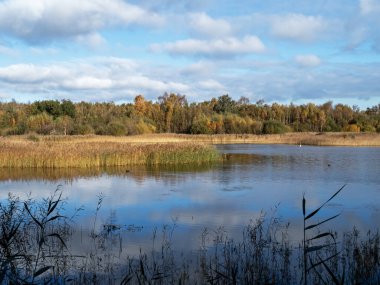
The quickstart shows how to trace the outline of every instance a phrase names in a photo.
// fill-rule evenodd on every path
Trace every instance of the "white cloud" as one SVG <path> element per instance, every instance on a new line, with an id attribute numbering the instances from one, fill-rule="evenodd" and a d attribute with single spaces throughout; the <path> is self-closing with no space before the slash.
<path id="1" fill-rule="evenodd" d="M 129 4 L 121 0 L 83 0 L 79 1 L 73 0 L 36 0 L 32 1 L 16 0 L 5 0 L 0 3 L 0 31 L 7 35 L 20 38 L 29 42 L 41 42 L 70 37 L 93 35 L 99 30 L 108 27 L 120 25 L 125 26 L 132 24 L 147 25 L 159 25 L 163 23 L 163 18 L 157 14 L 143 9 L 135 5 Z"/>
<path id="2" fill-rule="evenodd" d="M 332 98 L 336 101 L 368 98 L 372 101 L 378 101 L 380 89 L 378 82 L 380 74 L 379 64 L 340 64 L 325 62 L 328 73 L 318 68 L 302 69 L 287 61 L 279 61 L 270 63 L 244 58 L 233 59 L 227 58 L 220 60 L 203 60 L 185 67 L 175 67 L 168 65 L 149 66 L 144 62 L 139 62 L 128 59 L 113 57 L 109 58 L 95 57 L 80 60 L 39 65 L 35 64 L 23 64 L 0 67 L 0 93 L 5 101 L 14 98 L 18 101 L 53 99 L 70 99 L 74 101 L 110 101 L 121 102 L 130 101 L 138 94 L 143 94 L 149 100 L 154 100 L 165 92 L 171 92 L 185 94 L 190 102 L 197 101 L 202 101 L 228 93 L 236 100 L 241 96 L 245 96 L 253 102 L 263 98 L 267 102 L 277 101 L 281 103 L 289 103 L 293 100 L 311 101 Z M 319 57 L 305 54 L 294 58 L 294 63 L 308 67 L 316 66 Z"/>
<path id="3" fill-rule="evenodd" d="M 200 34 L 215 38 L 220 37 L 224 37 L 230 35 L 232 31 L 232 27 L 226 20 L 220 19 L 214 19 L 204 13 L 193 13 L 188 15 L 189 21 L 188 26 L 189 24 L 190 28 Z"/>
<path id="4" fill-rule="evenodd" d="M 347 20 L 345 28 L 345 34 L 347 38 L 347 42 L 346 47 L 351 50 L 353 50 L 363 45 L 371 46 L 375 52 L 379 52 L 379 46 L 380 38 L 379 34 L 380 22 L 380 2 L 371 0 L 360 0 L 359 5 L 360 9 L 355 16 Z"/>
<path id="5" fill-rule="evenodd" d="M 98 33 L 91 33 L 89 34 L 76 36 L 76 41 L 82 45 L 84 45 L 94 49 L 104 45 L 106 42 L 104 38 Z"/>
<path id="6" fill-rule="evenodd" d="M 212 90 L 216 91 L 225 90 L 225 87 L 219 82 L 215 80 L 211 79 L 207 80 L 204 80 L 199 82 L 198 85 L 200 88 L 205 89 Z"/>
<path id="7" fill-rule="evenodd" d="M 272 33 L 276 36 L 287 39 L 302 41 L 306 42 L 315 40 L 316 38 L 320 37 L 323 32 L 328 28 L 328 24 L 322 17 L 314 16 L 307 16 L 300 14 L 290 14 L 283 16 L 279 16 L 279 15 L 271 17 L 271 21 Z"/>
<path id="8" fill-rule="evenodd" d="M 191 88 L 185 84 L 177 82 L 168 82 L 152 79 L 145 76 L 130 76 L 126 78 L 117 82 L 118 88 L 129 88 L 144 89 L 148 89 L 163 92 L 170 90 L 170 91 L 182 93 L 187 91 Z"/>
<path id="9" fill-rule="evenodd" d="M 172 43 L 160 44 L 155 44 L 151 46 L 151 50 L 158 52 L 166 51 L 172 54 L 185 55 L 192 55 L 215 56 L 234 56 L 244 54 L 256 53 L 260 53 L 265 51 L 265 47 L 261 40 L 258 37 L 249 35 L 244 37 L 243 39 L 239 39 L 234 37 L 229 37 L 221 39 L 204 40 L 194 39 L 190 39 L 177 41 Z"/>
<path id="10" fill-rule="evenodd" d="M 70 79 L 62 81 L 60 84 L 63 88 L 73 90 L 79 90 L 83 89 L 88 90 L 95 89 L 93 90 L 100 89 L 108 89 L 113 87 L 113 81 L 107 78 L 98 78 L 91 76 L 81 76 L 83 77 L 73 78 L 71 77 Z"/>
<path id="11" fill-rule="evenodd" d="M 203 75 L 207 75 L 214 72 L 216 67 L 215 64 L 215 62 L 207 61 L 199 61 L 194 63 L 193 63 L 181 69 L 180 72 L 182 75 L 187 76 L 195 75 L 196 76 Z"/>
<path id="12" fill-rule="evenodd" d="M 360 0 L 360 10 L 361 14 L 365 15 L 369 14 L 376 13 L 380 12 L 380 2 L 377 0 Z"/>
<path id="13" fill-rule="evenodd" d="M 51 80 L 58 80 L 66 78 L 70 72 L 66 68 L 59 66 L 38 66 L 31 64 L 17 64 L 4 67 L 0 67 L 0 80 L 10 83 L 21 84 L 48 82 Z"/>
<path id="14" fill-rule="evenodd" d="M 321 61 L 319 57 L 315 55 L 299 55 L 295 57 L 295 61 L 299 66 L 304 67 L 315 67 L 320 65 L 321 63 Z"/>
<path id="15" fill-rule="evenodd" d="M 113 58 L 95 58 L 85 61 L 79 61 L 46 65 L 22 64 L 6 66 L 0 68 L 0 90 L 13 90 L 25 93 L 36 93 L 40 92 L 59 93 L 66 93 L 70 96 L 77 97 L 84 92 L 92 92 L 93 100 L 99 97 L 97 93 L 108 92 L 114 92 L 113 98 L 119 98 L 121 94 L 135 95 L 141 92 L 156 93 L 156 98 L 166 91 L 180 93 L 185 93 L 191 89 L 187 84 L 173 80 L 168 81 L 156 78 L 151 74 L 144 74 L 141 70 L 141 66 L 135 62 L 125 59 Z"/>

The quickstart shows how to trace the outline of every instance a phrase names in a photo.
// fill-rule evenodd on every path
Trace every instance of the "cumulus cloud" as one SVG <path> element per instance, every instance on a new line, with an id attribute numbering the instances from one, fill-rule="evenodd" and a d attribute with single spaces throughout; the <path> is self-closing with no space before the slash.
<path id="1" fill-rule="evenodd" d="M 76 78 L 74 78 L 70 76 L 70 78 L 59 83 L 59 85 L 65 89 L 74 90 L 91 90 L 106 89 L 110 89 L 113 87 L 113 83 L 111 79 L 105 78 L 99 78 L 92 76 L 84 76 Z"/>
<path id="2" fill-rule="evenodd" d="M 216 91 L 225 90 L 225 87 L 219 82 L 215 80 L 211 79 L 207 80 L 199 81 L 198 86 L 203 89 L 207 89 Z"/>
<path id="3" fill-rule="evenodd" d="M 159 12 L 169 12 L 177 14 L 181 14 L 186 13 L 190 11 L 203 11 L 212 4 L 214 0 L 183 0 L 179 1 L 167 0 L 130 0 L 131 3 L 138 3 L 138 4 L 148 8 L 148 9 L 153 10 Z"/>
<path id="4" fill-rule="evenodd" d="M 36 83 L 47 82 L 51 80 L 55 81 L 63 79 L 68 76 L 70 72 L 66 68 L 59 66 L 38 66 L 31 64 L 15 64 L 9 66 L 0 68 L 0 80 L 4 82 L 16 84 L 21 84 Z"/>
<path id="5" fill-rule="evenodd" d="M 379 64 L 332 64 L 328 62 L 324 63 L 330 72 L 327 73 L 318 68 L 301 68 L 287 61 L 280 61 L 269 63 L 244 58 L 236 59 L 228 58 L 216 61 L 203 60 L 185 67 L 175 67 L 171 65 L 147 66 L 145 63 L 123 58 L 111 57 L 98 57 L 74 61 L 56 62 L 49 64 L 16 64 L 0 67 L 0 93 L 3 101 L 15 98 L 22 101 L 48 99 L 70 99 L 74 101 L 82 100 L 89 101 L 110 101 L 121 102 L 130 101 L 138 94 L 143 94 L 148 100 L 155 100 L 166 91 L 187 95 L 189 101 L 202 101 L 228 93 L 236 100 L 241 96 L 245 96 L 253 102 L 263 98 L 267 102 L 277 101 L 286 104 L 296 100 L 309 101 L 333 98 L 338 101 L 352 99 L 359 100 L 368 98 L 373 101 L 378 101 L 380 68 Z M 303 67 L 315 66 L 320 59 L 314 55 L 300 55 L 293 60 Z"/>
<path id="6" fill-rule="evenodd" d="M 89 34 L 83 35 L 79 35 L 75 37 L 75 39 L 78 43 L 82 45 L 87 46 L 94 49 L 104 45 L 106 42 L 104 38 L 98 33 L 91 33 Z"/>
<path id="7" fill-rule="evenodd" d="M 44 92 L 61 94 L 64 93 L 70 97 L 82 98 L 80 94 L 91 93 L 91 100 L 99 99 L 98 94 L 104 92 L 115 92 L 109 100 L 120 98 L 121 94 L 135 95 L 140 92 L 155 93 L 156 97 L 166 91 L 170 92 L 183 93 L 187 92 L 190 88 L 187 84 L 173 80 L 167 81 L 159 78 L 155 78 L 153 74 L 142 74 L 140 65 L 132 61 L 126 59 L 110 58 L 94 58 L 87 63 L 80 61 L 47 65 L 23 64 L 18 64 L 6 66 L 0 68 L 0 90 L 13 90 L 24 93 L 44 93 Z"/>
<path id="8" fill-rule="evenodd" d="M 361 14 L 366 15 L 374 13 L 379 13 L 380 11 L 380 5 L 379 1 L 375 0 L 360 0 L 360 10 Z"/>
<path id="9" fill-rule="evenodd" d="M 295 61 L 299 66 L 304 67 L 315 67 L 320 65 L 321 63 L 321 61 L 319 57 L 315 55 L 299 55 L 295 57 Z"/>
<path id="10" fill-rule="evenodd" d="M 121 25 L 126 26 L 133 24 L 146 25 L 158 25 L 163 22 L 163 18 L 157 14 L 153 13 L 121 0 L 111 0 L 107 1 L 99 0 L 67 0 L 63 1 L 57 0 L 37 0 L 33 1 L 13 0 L 0 1 L 0 31 L 4 34 L 30 42 L 35 43 L 65 38 L 89 35 L 94 35 L 99 30 L 108 27 Z"/>
<path id="11" fill-rule="evenodd" d="M 249 35 L 241 39 L 233 37 L 229 37 L 221 39 L 202 40 L 198 39 L 189 39 L 177 41 L 172 43 L 158 44 L 151 45 L 151 50 L 157 52 L 168 52 L 175 55 L 190 55 L 213 56 L 232 56 L 255 53 L 260 53 L 265 51 L 265 47 L 261 40 L 258 37 Z"/>
<path id="12" fill-rule="evenodd" d="M 380 37 L 379 33 L 380 23 L 380 2 L 371 0 L 361 0 L 359 3 L 359 10 L 355 16 L 348 19 L 345 26 L 345 33 L 347 40 L 346 46 L 349 50 L 353 50 L 363 45 L 371 46 L 375 52 L 379 52 L 380 48 Z"/>
<path id="13" fill-rule="evenodd" d="M 205 76 L 211 73 L 214 73 L 216 66 L 215 62 L 207 61 L 199 61 L 194 63 L 193 63 L 185 67 L 180 70 L 181 75 L 186 76 L 190 76 L 194 75 L 197 76 L 201 75 L 205 75 Z"/>
<path id="14" fill-rule="evenodd" d="M 289 14 L 282 16 L 278 15 L 271 17 L 271 25 L 272 33 L 276 36 L 287 39 L 295 40 L 305 42 L 313 41 L 323 33 L 328 28 L 328 24 L 322 17 L 314 16 L 306 16 L 302 14 Z"/>
<path id="15" fill-rule="evenodd" d="M 193 13 L 188 16 L 189 20 L 188 24 L 190 28 L 199 34 L 205 35 L 209 37 L 224 37 L 230 35 L 232 31 L 232 27 L 226 20 L 222 19 L 214 19 L 209 16 L 205 13 Z"/>

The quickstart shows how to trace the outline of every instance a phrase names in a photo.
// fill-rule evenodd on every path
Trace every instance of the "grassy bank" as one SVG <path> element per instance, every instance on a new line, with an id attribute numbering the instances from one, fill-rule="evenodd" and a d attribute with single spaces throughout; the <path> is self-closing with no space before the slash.
<path id="1" fill-rule="evenodd" d="M 380 134 L 374 133 L 309 133 L 289 133 L 281 134 L 263 135 L 241 134 L 219 135 L 196 135 L 174 134 L 158 134 L 135 136 L 126 137 L 125 140 L 132 142 L 185 142 L 183 141 L 200 142 L 214 144 L 248 143 L 257 144 L 284 144 L 326 146 L 380 146 Z"/>
<path id="2" fill-rule="evenodd" d="M 140 165 L 161 165 L 203 163 L 217 161 L 220 157 L 216 150 L 209 145 L 189 142 L 179 144 L 170 142 L 164 143 L 136 143 L 120 140 L 115 140 L 111 137 L 36 137 L 20 137 L 2 138 L 0 141 L 0 167 L 41 168 L 60 168 L 79 167 L 83 168 Z"/>
<path id="3" fill-rule="evenodd" d="M 368 133 L 289 133 L 278 135 L 194 135 L 172 134 L 158 134 L 116 137 L 110 136 L 26 136 L 0 137 L 0 167 L 43 168 L 62 168 L 79 167 L 83 168 L 98 167 L 106 167 L 136 165 L 166 165 L 200 163 L 216 161 L 220 158 L 218 153 L 210 144 L 248 143 L 259 144 L 295 144 L 325 146 L 380 146 L 380 134 Z"/>

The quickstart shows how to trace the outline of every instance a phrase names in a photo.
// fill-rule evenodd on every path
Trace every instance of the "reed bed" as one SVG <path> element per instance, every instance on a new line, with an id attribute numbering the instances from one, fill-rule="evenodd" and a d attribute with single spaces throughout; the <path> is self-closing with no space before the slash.
<path id="1" fill-rule="evenodd" d="M 38 135 L 20 136 L 0 137 L 0 143 L 11 141 L 15 143 L 21 143 L 25 141 L 36 142 L 56 143 L 69 144 L 80 142 L 93 143 L 106 143 L 110 142 L 115 143 L 145 144 L 160 143 L 180 143 L 187 142 L 211 144 L 224 144 L 239 143 L 262 144 L 286 144 L 326 146 L 380 146 L 380 133 L 366 133 L 332 132 L 326 133 L 308 132 L 296 133 L 292 133 L 263 135 L 243 134 L 201 135 L 177 134 L 170 133 L 158 134 L 151 134 L 127 136 L 99 136 L 95 135 L 79 136 L 62 136 L 58 135 L 42 136 Z"/>
<path id="2" fill-rule="evenodd" d="M 102 207 L 103 199 L 100 195 L 94 218 L 93 228 L 83 234 L 83 238 L 75 239 L 78 229 L 75 225 L 75 219 L 66 217 L 64 209 L 65 201 L 61 198 L 62 192 L 58 189 L 55 193 L 40 202 L 30 199 L 24 202 L 15 197 L 10 196 L 8 200 L 0 203 L 0 284 L 216 284 L 302 284 L 303 249 L 300 243 L 298 247 L 289 241 L 287 233 L 288 227 L 282 220 L 263 213 L 244 228 L 241 241 L 232 240 L 222 228 L 214 231 L 205 229 L 200 238 L 199 249 L 182 252 L 177 251 L 174 237 L 176 225 L 168 225 L 153 230 L 151 247 L 144 248 L 137 254 L 130 254 L 126 249 L 128 229 L 119 224 L 112 223 L 112 219 L 96 228 L 98 214 Z M 342 283 L 327 279 L 329 274 L 320 270 L 311 270 L 308 274 L 308 284 L 379 284 L 380 280 L 380 237 L 379 232 L 368 232 L 365 236 L 354 228 L 352 232 L 345 233 L 331 248 L 321 247 L 318 251 L 321 258 L 335 252 L 340 252 L 325 263 L 332 271 L 342 277 Z M 73 247 L 74 239 L 83 247 L 87 247 L 89 251 L 75 252 Z"/>
<path id="3" fill-rule="evenodd" d="M 167 141 L 177 141 L 182 139 L 184 141 L 196 141 L 213 144 L 230 144 L 234 143 L 245 144 L 243 143 L 252 144 L 285 144 L 298 145 L 331 146 L 363 146 L 380 147 L 380 134 L 374 133 L 316 133 L 308 132 L 306 133 L 292 133 L 263 135 L 243 134 L 215 135 L 190 135 L 174 134 L 158 135 L 157 139 L 163 141 L 165 137 Z M 156 135 L 151 135 L 150 139 L 154 139 Z"/>
<path id="4" fill-rule="evenodd" d="M 73 141 L 102 142 L 137 143 L 137 144 L 154 143 L 174 143 L 191 142 L 213 144 L 249 143 L 254 144 L 285 144 L 325 146 L 380 146 L 380 134 L 376 133 L 352 133 L 346 132 L 328 133 L 306 132 L 300 133 L 292 133 L 264 135 L 242 134 L 201 135 L 177 134 L 165 133 L 167 134 L 150 134 L 120 137 L 91 135 L 89 136 L 36 136 L 37 140 L 49 142 L 64 142 L 69 143 Z M 22 140 L 26 137 L 12 137 L 14 140 Z"/>
<path id="5" fill-rule="evenodd" d="M 47 137 L 35 141 L 31 141 L 27 139 L 6 139 L 0 140 L 0 167 L 15 168 L 70 168 L 74 167 L 83 168 L 140 165 L 161 165 L 203 163 L 217 161 L 220 157 L 217 151 L 211 146 L 205 144 L 188 142 L 184 143 L 131 143 L 108 140 L 74 139 L 69 140 L 51 137 Z"/>

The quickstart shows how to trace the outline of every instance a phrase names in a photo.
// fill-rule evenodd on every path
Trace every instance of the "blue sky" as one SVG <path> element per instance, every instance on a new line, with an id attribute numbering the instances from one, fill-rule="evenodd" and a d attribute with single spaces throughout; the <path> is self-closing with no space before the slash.
<path id="1" fill-rule="evenodd" d="M 322 103 L 328 100 L 366 108 L 380 103 L 380 0 L 242 0 L 238 1 L 216 0 L 126 0 L 0 0 L 0 101 L 6 102 L 14 99 L 19 102 L 50 99 L 94 102 L 98 101 L 131 102 L 137 94 L 143 94 L 148 100 L 155 100 L 165 92 L 185 94 L 190 102 L 197 102 L 228 94 L 235 99 L 245 96 L 252 102 L 258 101 L 302 104 L 307 102 Z"/>

